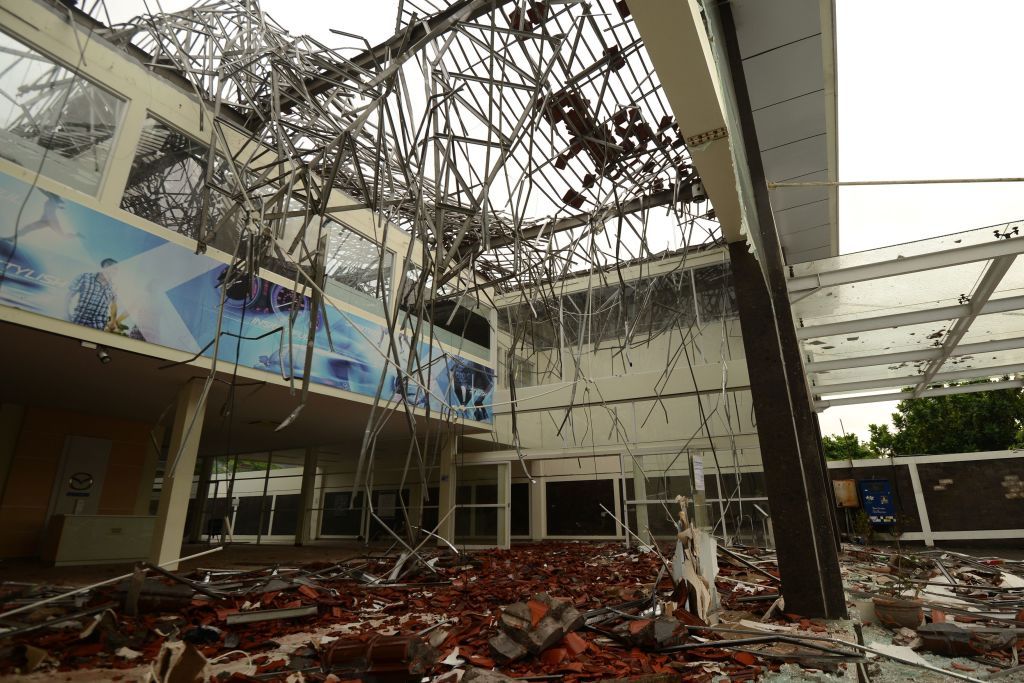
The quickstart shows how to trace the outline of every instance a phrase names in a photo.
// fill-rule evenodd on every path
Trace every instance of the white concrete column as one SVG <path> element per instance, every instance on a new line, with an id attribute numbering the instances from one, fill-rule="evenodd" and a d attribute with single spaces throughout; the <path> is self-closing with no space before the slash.
<path id="1" fill-rule="evenodd" d="M 510 503 L 511 499 L 511 469 L 509 461 L 497 464 L 497 503 L 499 504 L 497 520 L 498 535 L 497 540 L 498 547 L 506 549 L 510 547 L 511 527 Z"/>
<path id="2" fill-rule="evenodd" d="M 917 510 L 922 532 L 922 536 L 926 546 L 934 547 L 934 536 L 930 525 L 930 521 L 923 494 L 923 491 L 916 462 L 911 461 L 907 465 L 913 489 Z M 898 485 L 895 480 L 893 483 L 894 488 Z"/>
<path id="3" fill-rule="evenodd" d="M 136 100 L 129 102 L 128 110 L 113 140 L 115 144 L 109 156 L 110 161 L 121 161 L 121 163 L 108 163 L 109 168 L 101 186 L 99 201 L 104 205 L 119 205 L 131 170 L 131 164 L 121 160 L 132 160 L 142 135 L 144 121 L 147 115 L 147 108 L 144 101 Z"/>
<path id="4" fill-rule="evenodd" d="M 161 454 L 159 449 L 163 442 L 165 427 L 161 425 L 155 425 L 151 432 L 151 437 L 143 457 L 143 463 L 134 510 L 134 515 L 145 516 L 150 516 L 150 503 L 157 466 Z"/>
<path id="5" fill-rule="evenodd" d="M 295 538 L 295 546 L 308 545 L 313 541 L 316 535 L 316 521 L 318 517 L 316 508 L 316 483 L 318 471 L 318 450 L 314 448 L 306 448 L 305 453 L 300 495 L 300 507 Z"/>
<path id="6" fill-rule="evenodd" d="M 527 464 L 530 475 L 536 482 L 530 484 L 530 529 L 531 541 L 542 541 L 546 533 L 545 524 L 545 494 L 544 461 L 538 460 L 528 460 Z"/>
<path id="7" fill-rule="evenodd" d="M 203 381 L 193 380 L 185 384 L 179 391 L 168 453 L 168 468 L 176 462 L 174 471 L 165 471 L 150 553 L 150 561 L 172 570 L 177 569 L 177 563 L 171 562 L 181 556 L 181 549 L 184 536 L 186 515 L 192 487 L 192 482 L 204 419 L 204 407 L 200 401 L 203 389 Z"/>
<path id="8" fill-rule="evenodd" d="M 457 451 L 456 443 L 456 437 L 452 436 L 441 448 L 440 459 L 440 474 L 438 504 L 438 517 L 441 521 L 437 534 L 448 541 L 454 544 L 455 534 L 455 514 L 454 510 L 456 498 L 456 476 L 455 459 Z"/>
<path id="9" fill-rule="evenodd" d="M 646 505 L 637 505 L 634 509 L 634 514 L 636 522 L 636 527 L 631 530 L 646 543 L 650 542 L 650 536 L 648 532 L 649 524 L 649 520 L 648 511 Z M 641 501 L 647 500 L 646 480 L 640 463 L 638 458 L 632 458 L 633 464 L 634 500 Z M 628 505 L 626 505 L 627 513 L 628 520 Z"/>
<path id="10" fill-rule="evenodd" d="M 706 487 L 704 483 L 704 466 L 703 453 L 688 453 L 690 482 L 694 508 L 694 518 L 691 522 L 696 526 L 710 533 L 712 529 L 711 517 L 706 498 Z M 698 489 L 698 473 L 700 480 L 701 488 Z"/>

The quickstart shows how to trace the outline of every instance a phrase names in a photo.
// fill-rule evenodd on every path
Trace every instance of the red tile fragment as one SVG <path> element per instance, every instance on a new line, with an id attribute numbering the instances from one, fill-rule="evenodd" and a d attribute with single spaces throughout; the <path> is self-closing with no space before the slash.
<path id="1" fill-rule="evenodd" d="M 575 657 L 587 650 L 588 644 L 582 637 L 575 633 L 569 633 L 563 639 L 562 644 L 569 653 L 574 657 Z"/>
<path id="2" fill-rule="evenodd" d="M 216 613 L 217 619 L 221 621 L 225 621 L 229 615 L 239 612 L 238 608 L 228 608 L 216 607 Z"/>
<path id="3" fill-rule="evenodd" d="M 628 630 L 631 635 L 636 635 L 642 631 L 650 624 L 650 620 L 646 619 L 637 619 L 629 622 Z"/>
<path id="4" fill-rule="evenodd" d="M 531 625 L 535 628 L 548 612 L 549 606 L 544 603 L 532 599 L 527 602 L 531 615 Z"/>
<path id="5" fill-rule="evenodd" d="M 491 658 L 480 655 L 472 655 L 467 658 L 469 662 L 475 666 L 486 668 L 493 668 L 495 665 L 495 661 Z"/>

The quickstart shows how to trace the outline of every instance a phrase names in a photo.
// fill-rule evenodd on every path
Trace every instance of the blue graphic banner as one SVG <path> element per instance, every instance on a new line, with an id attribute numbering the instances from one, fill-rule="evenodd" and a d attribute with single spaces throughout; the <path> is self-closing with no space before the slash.
<path id="1" fill-rule="evenodd" d="M 87 207 L 0 173 L 0 264 L 5 268 L 0 283 L 0 304 L 186 352 L 212 354 L 227 265 Z M 317 316 L 310 381 L 374 397 L 383 372 L 385 381 L 384 399 L 395 400 L 405 394 L 410 403 L 446 414 L 451 405 L 460 417 L 490 423 L 493 419 L 494 370 L 421 342 L 417 350 L 425 379 L 430 362 L 430 391 L 402 378 L 384 358 L 389 342 L 384 324 L 350 313 L 343 315 L 328 305 L 326 316 Z M 247 277 L 227 285 L 221 330 L 220 359 L 241 365 L 285 376 L 303 377 L 311 299 L 263 278 Z M 408 359 L 408 337 L 399 336 L 400 358 Z M 289 315 L 296 314 L 289 346 Z"/>

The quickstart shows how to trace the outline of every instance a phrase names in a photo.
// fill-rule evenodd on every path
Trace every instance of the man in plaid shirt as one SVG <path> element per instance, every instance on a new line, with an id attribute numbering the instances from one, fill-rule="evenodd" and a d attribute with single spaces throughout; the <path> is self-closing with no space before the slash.
<path id="1" fill-rule="evenodd" d="M 108 258 L 101 261 L 101 271 L 93 273 L 84 273 L 78 276 L 70 285 L 70 295 L 73 299 L 77 295 L 71 317 L 71 322 L 101 330 L 105 328 L 110 318 L 110 308 L 115 296 L 110 280 L 107 275 L 107 269 L 117 263 L 114 259 Z"/>

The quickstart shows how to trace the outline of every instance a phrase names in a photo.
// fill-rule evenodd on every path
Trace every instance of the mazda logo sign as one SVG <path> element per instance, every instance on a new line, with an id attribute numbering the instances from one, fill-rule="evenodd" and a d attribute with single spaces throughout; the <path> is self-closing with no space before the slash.
<path id="1" fill-rule="evenodd" d="M 90 489 L 94 483 L 94 478 L 90 473 L 84 472 L 78 472 L 69 476 L 68 485 L 71 489 L 78 491 L 84 491 Z"/>

